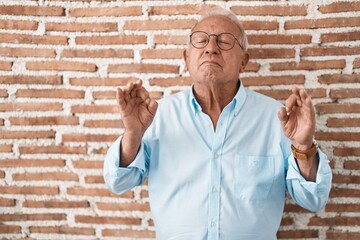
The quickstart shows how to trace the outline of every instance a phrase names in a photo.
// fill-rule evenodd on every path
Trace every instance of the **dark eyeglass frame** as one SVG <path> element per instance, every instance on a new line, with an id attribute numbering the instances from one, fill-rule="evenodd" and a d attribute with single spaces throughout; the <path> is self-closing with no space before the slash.
<path id="1" fill-rule="evenodd" d="M 241 45 L 239 41 L 233 34 L 225 32 L 223 33 L 217 34 L 219 35 L 213 34 L 208 34 L 207 32 L 201 31 L 195 31 L 189 35 L 190 39 L 190 42 L 192 46 L 198 49 L 201 49 L 206 47 L 210 41 L 210 37 L 212 36 L 216 37 L 216 43 L 218 47 L 222 50 L 227 51 L 231 50 L 235 46 L 235 42 L 237 42 L 242 50 L 244 50 L 243 46 Z M 197 47 L 193 44 L 192 39 L 193 34 L 195 34 L 196 33 L 203 33 L 207 35 L 207 43 L 202 47 Z M 218 41 L 220 36 L 224 34 L 231 35 L 234 39 L 232 46 L 228 49 L 224 49 L 219 45 L 219 41 Z"/>

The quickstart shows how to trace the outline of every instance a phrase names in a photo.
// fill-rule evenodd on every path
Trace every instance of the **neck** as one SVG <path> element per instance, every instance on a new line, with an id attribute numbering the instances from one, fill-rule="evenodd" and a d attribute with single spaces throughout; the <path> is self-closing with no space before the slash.
<path id="1" fill-rule="evenodd" d="M 230 103 L 236 94 L 240 85 L 238 81 L 237 82 L 222 84 L 214 85 L 194 84 L 194 95 L 202 109 L 203 112 L 207 114 L 211 119 L 215 130 L 216 128 L 217 122 L 223 109 Z"/>

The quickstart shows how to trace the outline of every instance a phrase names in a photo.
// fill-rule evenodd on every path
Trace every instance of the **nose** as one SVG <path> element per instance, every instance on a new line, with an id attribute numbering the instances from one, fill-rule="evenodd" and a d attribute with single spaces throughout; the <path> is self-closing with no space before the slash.
<path id="1" fill-rule="evenodd" d="M 217 41 L 217 37 L 215 36 L 210 36 L 209 38 L 209 42 L 206 47 L 205 52 L 208 54 L 218 54 L 220 53 L 220 49 L 217 44 L 216 39 Z"/>

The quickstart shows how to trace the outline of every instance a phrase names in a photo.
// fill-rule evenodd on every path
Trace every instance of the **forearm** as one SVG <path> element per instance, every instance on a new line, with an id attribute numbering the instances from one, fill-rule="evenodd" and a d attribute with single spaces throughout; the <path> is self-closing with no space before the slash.
<path id="1" fill-rule="evenodd" d="M 123 135 L 122 139 L 120 143 L 120 167 L 126 167 L 131 164 L 134 160 L 139 150 L 141 144 L 142 136 L 143 138 L 143 133 L 137 134 L 127 131 L 125 131 Z"/>
<path id="2" fill-rule="evenodd" d="M 307 161 L 297 160 L 296 161 L 299 168 L 300 174 L 308 181 L 316 182 L 316 177 L 318 169 L 318 162 L 319 162 L 317 153 L 313 156 L 309 159 Z"/>

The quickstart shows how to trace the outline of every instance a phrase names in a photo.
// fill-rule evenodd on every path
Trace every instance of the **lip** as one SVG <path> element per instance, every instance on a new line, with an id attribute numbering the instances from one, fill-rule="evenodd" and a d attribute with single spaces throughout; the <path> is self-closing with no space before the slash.
<path id="1" fill-rule="evenodd" d="M 205 60 L 207 61 L 204 61 L 200 64 L 203 65 L 213 65 L 220 66 L 221 68 L 221 66 L 218 62 L 209 60 Z"/>

